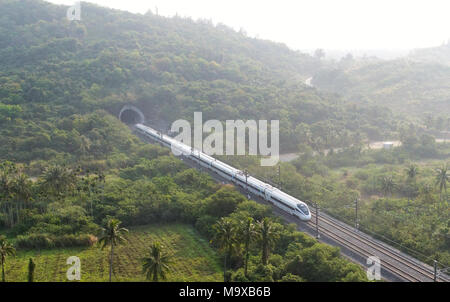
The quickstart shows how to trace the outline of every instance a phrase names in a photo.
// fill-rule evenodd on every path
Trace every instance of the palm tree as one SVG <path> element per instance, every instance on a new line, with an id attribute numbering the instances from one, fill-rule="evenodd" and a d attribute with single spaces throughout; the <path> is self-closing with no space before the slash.
<path id="1" fill-rule="evenodd" d="M 93 217 L 93 199 L 91 195 L 96 192 L 97 188 L 102 180 L 102 176 L 97 175 L 93 176 L 91 176 L 89 171 L 88 169 L 85 176 L 81 178 L 81 181 L 77 187 L 78 192 L 80 193 L 81 199 L 83 202 L 83 197 L 86 198 L 86 203 L 88 198 L 89 200 L 91 217 Z"/>
<path id="2" fill-rule="evenodd" d="M 244 245 L 245 260 L 244 263 L 244 272 L 245 276 L 247 276 L 247 272 L 249 256 L 250 245 L 253 240 L 254 240 L 254 236 L 256 233 L 255 229 L 255 225 L 252 217 L 248 217 L 247 220 L 241 222 L 239 232 L 240 230 L 240 238 L 242 241 Z"/>
<path id="3" fill-rule="evenodd" d="M 20 221 L 20 212 L 24 207 L 28 209 L 29 202 L 32 198 L 32 183 L 29 179 L 27 175 L 20 172 L 15 178 L 12 184 L 12 191 L 14 195 L 16 204 L 16 220 L 18 224 Z"/>
<path id="4" fill-rule="evenodd" d="M 114 251 L 114 247 L 120 244 L 126 240 L 123 234 L 128 233 L 128 230 L 120 227 L 121 222 L 117 219 L 112 218 L 108 222 L 106 228 L 103 228 L 103 233 L 99 240 L 99 244 L 102 244 L 102 250 L 107 246 L 111 246 L 110 254 L 109 273 L 109 280 L 111 283 Z"/>
<path id="5" fill-rule="evenodd" d="M 60 166 L 53 166 L 45 169 L 41 177 L 42 181 L 41 182 L 42 187 L 47 190 L 57 195 L 61 195 L 63 192 L 73 188 L 76 181 L 76 176 L 73 170 Z"/>
<path id="6" fill-rule="evenodd" d="M 386 176 L 382 178 L 381 181 L 382 190 L 385 196 L 392 194 L 396 185 L 395 181 L 394 181 L 392 176 Z"/>
<path id="7" fill-rule="evenodd" d="M 225 252 L 224 263 L 224 281 L 226 281 L 227 264 L 227 260 L 230 260 L 232 253 L 236 243 L 236 232 L 235 227 L 231 219 L 227 218 L 221 218 L 213 227 L 215 232 L 213 240 L 219 245 L 219 248 Z"/>
<path id="8" fill-rule="evenodd" d="M 416 165 L 412 164 L 411 164 L 406 168 L 407 180 L 407 189 L 408 191 L 406 192 L 408 196 L 408 202 L 415 196 L 417 192 L 416 177 L 418 173 L 418 169 Z"/>
<path id="9" fill-rule="evenodd" d="M 418 169 L 416 165 L 412 164 L 406 169 L 406 173 L 407 175 L 409 180 L 415 180 L 416 177 L 418 173 Z"/>
<path id="10" fill-rule="evenodd" d="M 15 193 L 17 197 L 25 201 L 27 201 L 31 198 L 32 192 L 32 183 L 26 174 L 25 174 L 21 172 L 17 176 L 14 181 L 13 186 L 14 193 Z"/>
<path id="11" fill-rule="evenodd" d="M 163 246 L 158 242 L 154 242 L 150 248 L 150 252 L 148 257 L 143 258 L 143 272 L 146 276 L 147 280 L 153 279 L 154 282 L 158 282 L 158 278 L 161 277 L 164 281 L 166 278 L 166 271 L 170 270 L 170 255 L 166 254 L 163 250 Z"/>
<path id="12" fill-rule="evenodd" d="M 259 222 L 258 226 L 262 251 L 262 261 L 263 265 L 266 265 L 268 260 L 271 248 L 274 243 L 278 238 L 279 235 L 277 230 L 274 227 L 270 219 L 266 217 L 261 221 Z"/>
<path id="13" fill-rule="evenodd" d="M 15 255 L 15 249 L 12 244 L 8 242 L 4 236 L 0 236 L 0 253 L 2 272 L 2 282 L 5 282 L 5 272 L 4 268 L 6 259 L 7 256 L 11 256 Z"/>
<path id="14" fill-rule="evenodd" d="M 447 165 L 446 165 L 436 169 L 436 185 L 440 186 L 439 187 L 440 193 L 440 199 L 442 202 L 442 194 L 443 190 L 445 192 L 445 196 L 447 196 L 447 183 L 449 180 L 448 168 Z"/>
<path id="15" fill-rule="evenodd" d="M 13 212 L 12 198 L 14 194 L 13 189 L 13 176 L 17 173 L 17 169 L 14 163 L 7 161 L 0 163 L 0 201 L 4 211 L 6 215 L 5 219 L 5 223 L 6 223 L 11 227 L 14 225 Z"/>
<path id="16" fill-rule="evenodd" d="M 16 174 L 17 173 L 17 169 L 15 164 L 11 162 L 7 161 L 0 163 L 0 188 L 3 189 L 7 189 L 11 181 L 11 176 Z"/>

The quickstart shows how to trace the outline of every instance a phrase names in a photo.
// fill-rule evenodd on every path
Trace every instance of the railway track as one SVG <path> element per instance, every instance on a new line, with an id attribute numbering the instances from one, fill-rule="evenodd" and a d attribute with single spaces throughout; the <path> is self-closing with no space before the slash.
<path id="1" fill-rule="evenodd" d="M 376 256 L 380 259 L 383 268 L 402 278 L 406 281 L 415 282 L 431 282 L 434 278 L 434 273 L 433 269 L 425 264 L 403 254 L 399 251 L 383 243 L 376 240 L 364 233 L 360 232 L 353 228 L 327 215 L 322 213 L 319 218 L 319 232 L 329 237 L 333 240 L 360 255 L 365 257 Z M 315 218 L 315 213 L 312 213 L 312 219 L 307 223 L 311 227 L 316 228 Z M 445 282 L 450 281 L 447 276 L 440 276 L 436 281 Z"/>
<path id="2" fill-rule="evenodd" d="M 381 262 L 382 269 L 387 271 L 405 281 L 416 282 L 431 282 L 434 278 L 434 270 L 426 264 L 421 262 L 382 242 L 377 240 L 366 234 L 322 212 L 319 218 L 319 229 L 321 233 L 339 245 L 364 258 L 375 256 L 379 258 Z M 313 230 L 316 228 L 315 219 L 315 212 L 311 210 L 312 218 L 308 223 L 302 222 L 299 224 L 304 224 Z M 446 274 L 438 277 L 437 281 L 444 282 L 450 282 L 450 279 Z M 219 176 L 206 169 L 214 178 L 218 178 Z M 192 160 L 191 165 L 195 166 L 201 170 L 205 170 L 198 166 Z M 259 202 L 270 204 L 262 198 Z M 289 215 L 285 213 L 279 213 L 286 218 Z M 366 263 L 359 262 L 364 265 Z M 261 198 L 254 196 L 258 199 Z"/>

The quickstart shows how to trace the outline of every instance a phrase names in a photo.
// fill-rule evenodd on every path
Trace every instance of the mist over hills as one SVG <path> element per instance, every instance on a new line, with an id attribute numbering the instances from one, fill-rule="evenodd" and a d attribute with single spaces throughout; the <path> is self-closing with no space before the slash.
<path id="1" fill-rule="evenodd" d="M 433 63 L 445 65 L 450 66 L 450 38 L 449 41 L 437 47 L 426 48 L 416 49 L 411 52 L 409 58 L 415 61 Z"/>
<path id="2" fill-rule="evenodd" d="M 373 60 L 349 57 L 345 57 L 335 64 L 331 64 L 315 74 L 313 82 L 317 88 L 337 93 L 350 102 L 381 105 L 389 107 L 394 113 L 398 113 L 408 117 L 423 119 L 426 114 L 447 117 L 450 113 L 450 48 L 448 43 L 439 47 L 415 50 L 409 55 L 401 58 L 390 60 Z"/>

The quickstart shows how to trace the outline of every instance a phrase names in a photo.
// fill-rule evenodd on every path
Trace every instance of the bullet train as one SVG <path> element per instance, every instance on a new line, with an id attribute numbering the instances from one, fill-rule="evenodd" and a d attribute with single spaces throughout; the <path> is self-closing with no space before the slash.
<path id="1" fill-rule="evenodd" d="M 177 151 L 181 155 L 212 171 L 217 174 L 254 194 L 263 198 L 275 206 L 303 221 L 307 221 L 311 219 L 311 214 L 307 205 L 303 202 L 285 193 L 280 190 L 249 175 L 246 177 L 245 173 L 222 162 L 204 153 L 178 141 L 173 138 L 142 124 L 135 124 L 136 131 L 145 137 L 160 143 Z"/>

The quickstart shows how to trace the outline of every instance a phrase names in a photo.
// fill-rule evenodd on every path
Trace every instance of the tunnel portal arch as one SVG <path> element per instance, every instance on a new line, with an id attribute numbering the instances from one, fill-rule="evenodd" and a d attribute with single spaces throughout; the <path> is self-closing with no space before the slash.
<path id="1" fill-rule="evenodd" d="M 125 105 L 121 110 L 119 114 L 119 119 L 123 122 L 127 124 L 135 124 L 142 123 L 145 121 L 145 117 L 141 110 L 138 108 L 132 105 Z"/>

